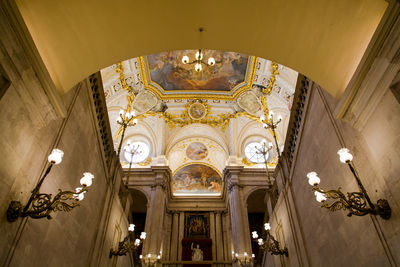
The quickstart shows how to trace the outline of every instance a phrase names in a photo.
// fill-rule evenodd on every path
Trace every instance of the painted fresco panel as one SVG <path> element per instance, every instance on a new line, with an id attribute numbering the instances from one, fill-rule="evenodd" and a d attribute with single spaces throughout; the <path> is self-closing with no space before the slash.
<path id="1" fill-rule="evenodd" d="M 196 50 L 177 50 L 179 51 L 164 52 L 147 56 L 148 64 L 151 80 L 161 86 L 165 91 L 178 90 L 205 90 L 230 91 L 237 85 L 245 80 L 247 65 L 249 56 L 233 52 L 224 52 L 216 50 L 203 50 L 203 61 L 206 62 L 209 57 L 214 57 L 217 63 L 212 67 L 203 66 L 203 70 L 199 72 L 194 71 L 194 64 L 182 64 L 182 57 L 185 55 L 189 56 L 191 62 L 194 59 Z"/>
<path id="2" fill-rule="evenodd" d="M 190 164 L 179 169 L 174 175 L 171 182 L 173 195 L 177 196 L 181 195 L 182 196 L 194 195 L 195 196 L 219 196 L 221 193 L 222 183 L 222 179 L 220 175 L 217 171 L 210 167 L 206 165 L 202 164 Z"/>

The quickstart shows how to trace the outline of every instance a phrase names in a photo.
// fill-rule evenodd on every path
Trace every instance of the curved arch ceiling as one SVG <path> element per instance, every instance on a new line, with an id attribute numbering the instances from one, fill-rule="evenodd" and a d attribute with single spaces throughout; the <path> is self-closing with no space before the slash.
<path id="1" fill-rule="evenodd" d="M 204 48 L 238 52 L 266 58 L 287 66 L 306 75 L 318 83 L 334 96 L 340 97 L 355 70 L 387 6 L 384 0 L 303 0 L 281 1 L 206 0 L 199 2 L 173 0 L 169 1 L 159 0 L 124 1 L 88 0 L 82 1 L 60 0 L 17 0 L 16 2 L 41 56 L 60 93 L 65 93 L 74 85 L 89 75 L 105 67 L 129 58 L 163 51 Z M 206 30 L 200 35 L 198 27 L 202 27 Z"/>

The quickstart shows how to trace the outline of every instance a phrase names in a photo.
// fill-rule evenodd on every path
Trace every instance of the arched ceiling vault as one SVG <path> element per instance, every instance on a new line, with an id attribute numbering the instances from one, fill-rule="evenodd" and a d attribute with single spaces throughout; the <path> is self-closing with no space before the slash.
<path id="1" fill-rule="evenodd" d="M 18 7 L 42 58 L 56 86 L 61 94 L 65 93 L 74 85 L 92 73 L 120 61 L 138 56 L 171 50 L 206 48 L 233 51 L 266 58 L 287 66 L 306 75 L 318 83 L 335 97 L 340 97 L 360 61 L 365 50 L 387 7 L 386 0 L 302 0 L 280 1 L 205 0 L 198 4 L 190 1 L 170 0 L 139 1 L 121 0 L 116 1 L 96 0 L 75 1 L 67 0 L 16 0 Z M 206 30 L 200 35 L 198 27 L 202 27 Z"/>

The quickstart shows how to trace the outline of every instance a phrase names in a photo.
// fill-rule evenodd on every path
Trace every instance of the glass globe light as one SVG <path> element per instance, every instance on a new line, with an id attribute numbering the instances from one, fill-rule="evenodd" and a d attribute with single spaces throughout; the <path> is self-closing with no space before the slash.
<path id="1" fill-rule="evenodd" d="M 195 55 L 196 60 L 202 60 L 203 56 L 203 54 L 199 51 L 197 51 Z"/>
<path id="2" fill-rule="evenodd" d="M 136 116 L 136 112 L 135 111 L 131 111 L 131 115 L 134 116 Z"/>
<path id="3" fill-rule="evenodd" d="M 140 239 L 146 239 L 146 232 L 141 232 Z"/>
<path id="4" fill-rule="evenodd" d="M 317 191 L 315 191 L 316 200 L 319 202 L 323 202 L 323 201 L 327 200 L 326 196 L 324 196 L 326 195 Z"/>
<path id="5" fill-rule="evenodd" d="M 202 66 L 201 63 L 196 63 L 195 66 L 195 71 L 200 72 L 202 70 Z"/>
<path id="6" fill-rule="evenodd" d="M 80 180 L 80 184 L 83 186 L 90 187 L 92 184 L 92 179 L 94 179 L 94 175 L 93 174 L 89 172 L 85 172 L 84 174 L 83 172 L 83 176 Z"/>
<path id="7" fill-rule="evenodd" d="M 182 59 L 182 63 L 185 64 L 189 63 L 189 57 L 187 56 L 183 56 Z"/>
<path id="8" fill-rule="evenodd" d="M 255 258 L 255 254 L 253 252 L 252 257 L 253 258 Z"/>
<path id="9" fill-rule="evenodd" d="M 82 192 L 81 191 L 83 190 L 81 189 L 83 188 L 79 187 L 75 189 L 75 192 L 80 194 L 73 194 L 73 196 L 76 200 L 80 201 L 84 199 L 84 193 L 86 193 L 86 191 Z M 79 193 L 80 191 L 81 193 Z"/>
<path id="10" fill-rule="evenodd" d="M 252 238 L 257 239 L 258 237 L 257 231 L 253 231 L 252 234 Z"/>
<path id="11" fill-rule="evenodd" d="M 352 161 L 353 157 L 351 153 L 350 154 L 349 149 L 345 148 L 341 148 L 337 153 L 339 155 L 340 159 L 341 162 L 344 163 L 350 163 L 348 162 Z"/>
<path id="12" fill-rule="evenodd" d="M 122 118 L 121 117 L 117 117 L 116 120 L 117 122 L 122 123 Z"/>
<path id="13" fill-rule="evenodd" d="M 149 259 L 151 256 L 150 252 L 147 256 Z"/>
<path id="14" fill-rule="evenodd" d="M 262 238 L 259 238 L 258 241 L 258 245 L 262 246 L 264 243 Z"/>
<path id="15" fill-rule="evenodd" d="M 131 119 L 133 116 L 129 111 L 126 115 L 128 119 Z"/>
<path id="16" fill-rule="evenodd" d="M 133 232 L 135 227 L 135 225 L 134 224 L 130 224 L 128 228 L 128 231 Z"/>
<path id="17" fill-rule="evenodd" d="M 137 246 L 141 245 L 140 244 L 140 239 L 135 239 L 134 245 Z"/>
<path id="18" fill-rule="evenodd" d="M 263 123 L 263 126 L 266 130 L 269 126 L 267 124 Z"/>
<path id="19" fill-rule="evenodd" d="M 238 257 L 238 253 L 235 253 L 235 257 Z"/>
<path id="20" fill-rule="evenodd" d="M 260 119 L 262 122 L 265 121 L 265 117 L 266 116 L 262 115 L 261 114 Z"/>
<path id="21" fill-rule="evenodd" d="M 56 165 L 60 163 L 61 163 L 64 152 L 62 150 L 58 149 L 54 148 L 51 153 L 48 157 L 48 161 Z"/>
<path id="22" fill-rule="evenodd" d="M 265 223 L 264 225 L 264 229 L 268 231 L 271 229 L 270 224 L 269 223 Z"/>
<path id="23" fill-rule="evenodd" d="M 308 183 L 312 186 L 318 185 L 320 183 L 320 179 L 317 174 L 316 172 L 309 172 L 307 175 L 308 179 Z"/>
<path id="24" fill-rule="evenodd" d="M 280 114 L 278 117 L 278 121 L 281 121 L 282 120 L 282 116 Z"/>
<path id="25" fill-rule="evenodd" d="M 157 259 L 160 259 L 162 257 L 159 255 L 158 254 Z"/>
<path id="26" fill-rule="evenodd" d="M 246 251 L 245 253 L 244 251 L 244 257 L 247 257 L 248 256 Z"/>
<path id="27" fill-rule="evenodd" d="M 143 257 L 144 256 L 140 255 L 139 258 L 142 259 Z"/>
<path id="28" fill-rule="evenodd" d="M 137 118 L 133 119 L 132 123 L 135 124 L 137 124 L 138 120 L 136 119 Z"/>
<path id="29" fill-rule="evenodd" d="M 272 142 L 269 142 L 268 144 L 269 148 L 272 148 L 273 146 Z"/>
<path id="30" fill-rule="evenodd" d="M 214 63 L 216 63 L 214 58 L 212 57 L 211 56 L 208 60 L 208 65 L 212 66 L 216 64 Z"/>
<path id="31" fill-rule="evenodd" d="M 122 117 L 125 113 L 124 110 L 121 109 L 119 112 L 119 113 Z"/>

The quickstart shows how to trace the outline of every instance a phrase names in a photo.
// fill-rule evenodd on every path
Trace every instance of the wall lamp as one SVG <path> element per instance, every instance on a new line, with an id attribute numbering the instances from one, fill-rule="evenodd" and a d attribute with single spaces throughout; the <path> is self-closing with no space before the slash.
<path id="1" fill-rule="evenodd" d="M 76 188 L 75 191 L 63 191 L 59 189 L 59 193 L 52 199 L 52 194 L 38 193 L 42 184 L 54 165 L 61 163 L 64 152 L 59 149 L 53 149 L 52 153 L 48 157 L 49 166 L 47 168 L 43 176 L 39 181 L 34 189 L 26 205 L 23 207 L 20 201 L 11 201 L 7 210 L 7 220 L 10 222 L 14 222 L 20 217 L 30 217 L 36 219 L 43 218 L 52 219 L 50 212 L 63 211 L 68 212 L 75 207 L 80 205 L 77 202 L 83 200 L 88 187 L 91 186 L 94 175 L 88 172 L 85 172 L 80 180 L 81 187 Z"/>
<path id="2" fill-rule="evenodd" d="M 278 241 L 270 234 L 270 230 L 271 228 L 269 223 L 265 223 L 264 226 L 265 231 L 266 229 L 266 236 L 263 240 L 263 238 L 257 238 L 259 237 L 256 230 L 252 232 L 252 237 L 258 241 L 258 244 L 263 251 L 269 252 L 273 255 L 284 255 L 288 258 L 288 250 L 286 247 L 282 249 L 281 250 L 280 245 Z"/>
<path id="3" fill-rule="evenodd" d="M 265 116 L 261 116 L 260 119 L 263 124 L 263 127 L 266 129 L 270 129 L 272 130 L 275 143 L 277 152 L 278 160 L 280 160 L 280 155 L 279 146 L 277 140 L 276 129 L 278 125 L 282 120 L 282 116 L 278 115 L 277 120 L 274 120 L 274 113 L 273 111 L 269 111 L 269 113 L 268 118 L 265 118 Z"/>
<path id="4" fill-rule="evenodd" d="M 142 231 L 140 237 L 135 239 L 134 236 L 134 229 L 135 225 L 134 224 L 130 224 L 128 228 L 128 235 L 122 240 L 124 241 L 119 242 L 117 250 L 110 249 L 109 257 L 112 258 L 112 256 L 122 256 L 126 255 L 129 251 L 137 249 L 140 245 L 146 238 L 146 233 Z M 136 240 L 133 243 L 130 241 L 131 237 Z"/>
<path id="5" fill-rule="evenodd" d="M 273 145 L 270 141 L 267 146 L 267 142 L 264 140 L 263 140 L 260 147 L 256 146 L 256 153 L 259 154 L 263 155 L 265 165 L 267 176 L 267 182 L 270 187 L 272 184 L 270 176 L 268 169 L 268 163 L 267 159 L 268 159 L 269 152 L 273 147 Z"/>
<path id="6" fill-rule="evenodd" d="M 250 258 L 247 253 L 248 252 L 244 252 L 243 255 L 239 255 L 239 254 L 232 251 L 233 263 L 239 263 L 240 266 L 248 267 L 252 266 L 253 262 L 254 262 L 255 254 L 252 254 Z"/>
<path id="7" fill-rule="evenodd" d="M 117 123 L 122 126 L 122 132 L 119 145 L 117 152 L 117 156 L 119 157 L 120 155 L 122 144 L 127 127 L 131 126 L 135 126 L 137 124 L 137 120 L 135 117 L 135 113 L 134 111 L 130 112 L 125 112 L 124 110 L 120 110 L 119 115 L 116 120 Z"/>
<path id="8" fill-rule="evenodd" d="M 369 214 L 378 215 L 385 219 L 389 219 L 391 216 L 391 209 L 387 200 L 385 199 L 379 199 L 376 205 L 372 203 L 356 171 L 353 166 L 352 161 L 353 157 L 347 148 L 342 148 L 337 152 L 340 158 L 340 161 L 348 165 L 358 185 L 360 192 L 348 192 L 347 196 L 340 191 L 340 186 L 338 190 L 324 190 L 319 187 L 320 179 L 315 171 L 307 174 L 309 184 L 312 186 L 317 201 L 323 203 L 321 207 L 327 208 L 331 211 L 344 210 L 349 210 L 348 216 L 356 215 L 357 216 L 363 216 Z M 325 202 L 328 198 L 336 200 L 330 204 Z"/>
<path id="9" fill-rule="evenodd" d="M 153 254 L 148 253 L 150 254 L 147 254 L 147 257 L 143 257 L 143 255 L 140 255 L 139 258 L 144 266 L 150 267 L 154 267 L 157 263 L 160 263 L 161 258 L 161 254 L 157 255 Z"/>

